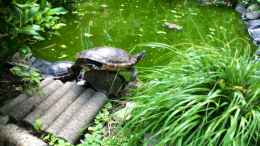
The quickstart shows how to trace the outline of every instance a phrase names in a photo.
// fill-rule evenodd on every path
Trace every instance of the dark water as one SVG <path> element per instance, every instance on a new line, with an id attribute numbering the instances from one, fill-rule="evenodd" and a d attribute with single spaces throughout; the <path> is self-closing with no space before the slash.
<path id="1" fill-rule="evenodd" d="M 170 57 L 167 55 L 169 51 L 165 49 L 154 47 L 150 48 L 146 47 L 134 47 L 140 43 L 157 42 L 180 46 L 176 49 L 185 49 L 185 46 L 178 44 L 201 45 L 207 45 L 219 47 L 225 47 L 226 44 L 230 47 L 242 48 L 247 46 L 249 42 L 243 25 L 239 17 L 232 8 L 220 7 L 202 7 L 197 4 L 195 0 L 160 0 L 156 1 L 152 0 L 88 0 L 87 2 L 78 4 L 79 9 L 78 14 L 81 16 L 73 15 L 67 15 L 65 21 L 68 25 L 60 30 L 60 36 L 56 36 L 40 43 L 36 44 L 33 48 L 34 53 L 38 56 L 52 61 L 57 60 L 74 60 L 76 52 L 89 48 L 100 46 L 111 46 L 125 49 L 133 53 L 145 49 L 147 53 L 143 65 L 148 66 L 155 64 L 163 64 L 169 61 Z M 175 23 L 183 27 L 183 31 L 170 30 L 162 26 L 166 22 Z"/>

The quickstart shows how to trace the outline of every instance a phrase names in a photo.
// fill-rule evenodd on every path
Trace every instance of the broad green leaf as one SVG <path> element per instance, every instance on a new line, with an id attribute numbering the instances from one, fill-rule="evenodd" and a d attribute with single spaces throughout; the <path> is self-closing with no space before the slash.
<path id="1" fill-rule="evenodd" d="M 39 25 L 29 25 L 24 27 L 20 30 L 18 31 L 21 33 L 31 35 L 39 35 L 40 27 Z"/>
<path id="2" fill-rule="evenodd" d="M 67 10 L 62 7 L 56 7 L 58 8 L 53 8 L 48 10 L 47 15 L 63 15 L 67 13 Z"/>

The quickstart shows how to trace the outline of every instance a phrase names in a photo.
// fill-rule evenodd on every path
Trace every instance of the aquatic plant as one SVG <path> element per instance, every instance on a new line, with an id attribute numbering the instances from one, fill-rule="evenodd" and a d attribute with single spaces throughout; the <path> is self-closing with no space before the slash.
<path id="1" fill-rule="evenodd" d="M 121 132 L 127 135 L 128 145 L 148 145 L 152 140 L 155 145 L 174 145 L 179 146 L 188 145 L 192 146 L 196 145 L 231 145 L 235 146 L 258 145 L 260 136 L 259 132 L 260 128 L 260 63 L 255 62 L 251 56 L 251 51 L 248 49 L 241 50 L 237 49 L 223 48 L 217 49 L 209 47 L 202 47 L 203 49 L 198 47 L 195 49 L 190 49 L 183 51 L 172 49 L 175 56 L 171 62 L 167 66 L 150 69 L 141 77 L 149 81 L 142 86 L 131 99 L 138 103 L 138 105 L 132 114 L 132 119 L 125 124 Z"/>

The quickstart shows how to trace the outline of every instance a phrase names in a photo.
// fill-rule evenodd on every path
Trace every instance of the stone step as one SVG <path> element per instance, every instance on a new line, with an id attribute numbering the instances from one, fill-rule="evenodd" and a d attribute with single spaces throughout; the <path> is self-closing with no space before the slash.
<path id="1" fill-rule="evenodd" d="M 0 113 L 4 114 L 5 115 L 6 115 L 19 104 L 26 100 L 28 97 L 29 99 L 29 95 L 25 94 L 22 94 L 12 100 L 6 104 L 0 109 Z M 54 82 L 54 80 L 50 78 L 47 78 L 41 82 L 40 85 L 40 90 L 49 84 L 53 82 Z"/>
<path id="2" fill-rule="evenodd" d="M 74 83 L 70 90 L 61 98 L 46 111 L 39 119 L 42 123 L 42 129 L 45 130 L 51 125 L 51 123 L 55 121 L 59 116 L 60 115 L 65 111 L 67 107 L 74 102 L 77 98 L 84 90 L 84 88 L 80 86 L 76 85 L 76 83 Z M 30 123 L 33 125 L 34 121 L 33 123 Z"/>
<path id="3" fill-rule="evenodd" d="M 33 127 L 38 119 L 41 124 L 41 129 L 45 132 L 53 134 L 66 140 L 72 143 L 76 142 L 82 133 L 93 119 L 100 109 L 108 99 L 106 95 L 100 92 L 97 92 L 90 88 L 86 88 L 78 85 L 74 82 L 68 82 L 64 84 L 58 80 L 47 79 L 41 82 L 41 90 L 43 94 L 37 94 L 30 97 L 26 95 L 26 99 L 23 93 L 15 99 L 14 98 L 15 102 L 11 101 L 8 108 L 6 107 L 2 108 L 4 114 L 16 119 L 18 122 L 27 123 Z M 15 129 L 18 129 L 19 132 L 21 128 L 12 126 L 6 130 L 12 129 L 11 130 L 16 132 L 9 137 L 10 133 L 7 137 L 3 137 L 4 140 L 10 141 L 13 145 L 18 146 L 32 146 L 34 145 L 41 146 L 42 142 L 38 143 L 37 138 L 31 135 L 23 129 L 20 138 Z M 34 139 L 32 140 L 21 140 L 28 137 L 23 135 L 28 135 L 29 139 Z M 32 141 L 32 143 L 28 144 L 29 141 Z M 14 137 L 13 139 L 10 137 Z"/>
<path id="4" fill-rule="evenodd" d="M 94 93 L 95 92 L 91 89 L 87 89 L 65 110 L 66 111 L 62 113 L 51 125 L 46 131 L 53 134 L 57 135 L 60 130 L 65 126 L 68 121 L 73 118 L 80 109 L 83 108 L 84 104 L 89 100 Z"/>
<path id="5" fill-rule="evenodd" d="M 0 145 L 3 146 L 48 146 L 47 144 L 38 138 L 32 135 L 27 131 L 26 130 L 21 128 L 16 125 L 12 124 L 8 124 L 6 125 L 0 125 Z"/>
<path id="6" fill-rule="evenodd" d="M 93 120 L 96 115 L 101 107 L 103 106 L 108 99 L 103 93 L 97 92 L 82 106 L 83 107 L 74 114 L 74 115 L 67 123 L 57 135 L 58 136 L 63 138 L 67 140 L 72 143 L 75 143 L 78 139 L 82 133 L 87 127 L 89 123 Z"/>
<path id="7" fill-rule="evenodd" d="M 26 117 L 24 120 L 25 121 L 32 124 L 36 119 L 40 118 L 43 114 L 47 112 L 47 110 L 59 100 L 68 92 L 69 92 L 69 91 L 73 84 L 73 82 L 69 82 L 65 83 L 59 90 L 57 90 L 45 100 L 38 106 L 28 115 Z"/>
<path id="8" fill-rule="evenodd" d="M 28 114 L 33 110 L 33 108 L 43 101 L 45 99 L 60 87 L 64 84 L 60 81 L 58 80 L 54 80 L 56 81 L 52 82 L 46 86 L 42 89 L 41 93 L 39 93 L 35 95 L 30 97 L 12 109 L 8 114 L 17 120 L 21 120 Z"/>

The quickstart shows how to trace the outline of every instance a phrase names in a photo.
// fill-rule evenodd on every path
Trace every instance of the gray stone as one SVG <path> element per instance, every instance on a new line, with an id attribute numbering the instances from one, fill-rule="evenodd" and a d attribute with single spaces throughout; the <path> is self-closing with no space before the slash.
<path id="1" fill-rule="evenodd" d="M 45 100 L 38 106 L 34 109 L 34 111 L 30 113 L 30 114 L 26 116 L 25 121 L 31 124 L 33 124 L 35 120 L 39 118 L 54 104 L 63 96 L 69 91 L 73 84 L 72 82 L 68 82 L 66 83 L 58 90 L 57 90 Z"/>
<path id="2" fill-rule="evenodd" d="M 0 125 L 2 125 L 7 124 L 9 120 L 9 116 L 1 116 L 0 114 Z"/>
<path id="3" fill-rule="evenodd" d="M 0 145 L 3 146 L 48 146 L 47 144 L 38 138 L 32 135 L 25 130 L 13 124 L 10 124 L 6 125 L 0 125 Z"/>
<path id="4" fill-rule="evenodd" d="M 108 99 L 105 94 L 99 92 L 89 99 L 87 103 L 83 106 L 82 107 L 72 118 L 63 128 L 58 134 L 58 136 L 63 138 L 67 140 L 72 143 L 75 143 L 78 138 L 79 138 L 83 131 L 94 118 L 98 112 L 99 110 L 105 103 Z"/>
<path id="5" fill-rule="evenodd" d="M 245 13 L 246 11 L 246 6 L 245 5 L 240 3 L 241 4 L 237 4 L 235 8 L 236 12 L 240 13 L 241 14 Z"/>
<path id="6" fill-rule="evenodd" d="M 260 8 L 259 4 L 255 3 L 256 4 L 252 4 L 247 7 L 247 12 L 250 12 L 259 10 Z"/>
<path id="7" fill-rule="evenodd" d="M 251 29 L 259 28 L 260 26 L 260 19 L 255 19 L 257 20 L 250 20 L 246 22 L 248 28 Z"/>
<path id="8" fill-rule="evenodd" d="M 9 112 L 16 108 L 19 104 L 23 102 L 29 98 L 29 95 L 25 94 L 22 94 L 20 95 L 9 102 L 3 106 L 0 110 L 1 113 L 7 115 L 5 114 L 9 114 Z M 45 87 L 50 84 L 54 82 L 54 80 L 50 78 L 47 78 L 41 82 L 40 85 L 40 91 Z"/>
<path id="9" fill-rule="evenodd" d="M 245 15 L 245 19 L 252 20 L 260 18 L 260 11 L 253 11 L 251 12 L 246 12 Z"/>
<path id="10" fill-rule="evenodd" d="M 53 82 L 47 86 L 42 89 L 42 93 L 37 94 L 31 97 L 19 104 L 10 111 L 9 115 L 13 117 L 17 120 L 21 120 L 28 114 L 32 111 L 34 107 L 40 103 L 50 95 L 56 90 L 64 84 L 60 81 L 56 80 L 57 81 Z"/>
<path id="11" fill-rule="evenodd" d="M 254 29 L 248 29 L 248 31 L 249 35 L 253 38 L 260 38 L 260 28 L 256 28 Z"/>
<path id="12" fill-rule="evenodd" d="M 58 133 L 66 124 L 67 123 L 71 120 L 77 111 L 81 109 L 84 105 L 91 97 L 94 93 L 94 91 L 93 90 L 89 88 L 80 95 L 65 111 L 56 119 L 46 131 L 53 134 L 58 134 Z"/>
<path id="13" fill-rule="evenodd" d="M 48 109 L 44 115 L 43 115 L 38 119 L 35 120 L 40 120 L 42 123 L 42 129 L 45 130 L 50 126 L 52 122 L 53 122 L 58 118 L 60 114 L 65 111 L 66 108 L 76 100 L 79 95 L 83 92 L 84 88 L 80 86 L 76 85 L 76 83 L 74 83 L 70 90 L 58 101 Z"/>

